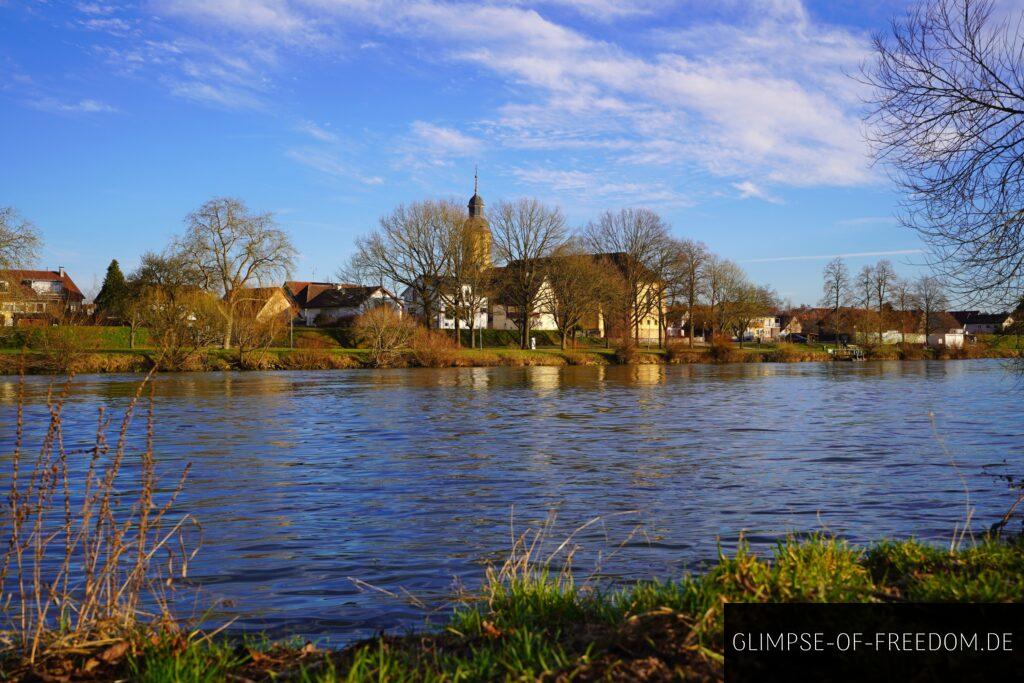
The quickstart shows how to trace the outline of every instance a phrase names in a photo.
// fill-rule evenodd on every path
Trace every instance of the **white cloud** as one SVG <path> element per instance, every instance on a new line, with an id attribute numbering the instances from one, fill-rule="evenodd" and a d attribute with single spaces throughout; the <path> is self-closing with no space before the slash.
<path id="1" fill-rule="evenodd" d="M 577 199 L 588 200 L 614 200 L 637 204 L 656 204 L 689 205 L 690 201 L 680 193 L 674 191 L 661 182 L 643 183 L 623 180 L 611 177 L 606 173 L 546 168 L 513 168 L 512 173 L 520 182 L 543 189 L 551 194 L 574 195 Z"/>
<path id="2" fill-rule="evenodd" d="M 334 133 L 322 127 L 311 121 L 302 121 L 297 126 L 297 130 L 306 134 L 313 138 L 322 142 L 332 143 L 338 141 L 338 136 Z"/>
<path id="3" fill-rule="evenodd" d="M 860 129 L 858 87 L 842 70 L 853 70 L 868 51 L 867 37 L 815 22 L 798 0 L 763 0 L 736 13 L 736 23 L 696 23 L 673 32 L 659 32 L 653 54 L 638 53 L 557 24 L 530 6 L 469 5 L 427 0 L 399 3 L 384 1 L 389 11 L 367 12 L 362 2 L 310 0 L 349 21 L 360 20 L 384 31 L 438 44 L 450 59 L 474 64 L 506 79 L 522 96 L 502 110 L 506 115 L 488 121 L 502 142 L 534 148 L 629 148 L 620 158 L 630 163 L 675 166 L 693 159 L 709 174 L 757 183 L 848 186 L 873 182 Z M 634 10 L 643 3 L 625 3 Z"/>
<path id="4" fill-rule="evenodd" d="M 783 203 L 782 200 L 772 195 L 756 184 L 750 181 L 741 181 L 743 182 L 733 183 L 733 187 L 740 192 L 740 199 L 748 199 L 752 198 L 757 199 L 771 203 L 779 204 Z"/>
<path id="5" fill-rule="evenodd" d="M 415 143 L 419 149 L 429 151 L 432 155 L 457 156 L 465 156 L 479 153 L 482 146 L 481 141 L 452 128 L 417 120 L 411 124 L 411 131 L 416 138 Z"/>
<path id="6" fill-rule="evenodd" d="M 794 261 L 829 260 L 836 258 L 868 258 L 905 255 L 914 255 L 924 253 L 922 249 L 902 249 L 900 250 L 878 251 L 859 252 L 823 255 L 802 255 L 784 256 L 744 260 L 743 263 L 764 263 Z"/>
<path id="7" fill-rule="evenodd" d="M 344 163 L 331 153 L 323 150 L 308 148 L 292 148 L 285 153 L 287 157 L 297 162 L 321 173 L 332 177 L 353 179 L 365 185 L 378 185 L 383 183 L 384 179 L 379 176 L 367 176 L 357 171 Z"/>
<path id="8" fill-rule="evenodd" d="M 183 18 L 218 37 L 202 49 L 192 46 L 169 65 L 180 73 L 164 77 L 175 94 L 224 106 L 256 106 L 267 100 L 268 76 L 253 66 L 253 54 L 318 49 L 345 50 L 394 38 L 443 62 L 468 64 L 504 81 L 509 98 L 473 124 L 489 145 L 521 150 L 576 150 L 600 155 L 610 163 L 663 167 L 666 173 L 723 179 L 747 197 L 759 196 L 751 188 L 798 186 L 852 186 L 875 182 L 861 133 L 859 86 L 843 72 L 854 70 L 870 49 L 866 36 L 814 20 L 800 0 L 725 0 L 710 13 L 672 12 L 680 27 L 633 35 L 624 24 L 620 43 L 598 38 L 553 19 L 566 9 L 595 18 L 611 19 L 680 8 L 667 0 L 519 0 L 510 4 L 437 0 L 152 0 L 150 6 L 163 16 Z M 416 120 L 411 125 L 413 140 L 435 165 L 447 157 L 474 154 L 482 142 L 457 129 Z M 222 55 L 236 53 L 243 65 L 230 65 Z M 361 30 L 360 40 L 351 45 L 344 39 Z M 398 154 L 408 156 L 410 150 L 400 146 Z"/>
<path id="9" fill-rule="evenodd" d="M 292 9 L 286 0 L 217 0 L 213 2 L 206 0 L 156 0 L 152 3 L 157 13 L 182 16 L 195 20 L 216 22 L 230 28 L 272 32 L 293 32 L 307 27 L 308 23 L 300 14 Z"/>
<path id="10" fill-rule="evenodd" d="M 118 111 L 115 107 L 100 101 L 93 99 L 82 99 L 76 102 L 64 102 L 53 98 L 48 97 L 31 101 L 32 106 L 42 110 L 55 112 L 68 113 L 112 113 Z"/>

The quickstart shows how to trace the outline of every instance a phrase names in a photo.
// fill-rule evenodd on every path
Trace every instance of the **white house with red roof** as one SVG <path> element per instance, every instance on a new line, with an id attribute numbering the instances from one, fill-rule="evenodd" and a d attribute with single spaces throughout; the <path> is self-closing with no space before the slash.
<path id="1" fill-rule="evenodd" d="M 76 314 L 82 311 L 85 296 L 62 267 L 55 271 L 41 270 L 0 270 L 0 324 L 7 326 L 15 325 L 20 321 L 45 321 L 50 316 L 69 313 Z"/>

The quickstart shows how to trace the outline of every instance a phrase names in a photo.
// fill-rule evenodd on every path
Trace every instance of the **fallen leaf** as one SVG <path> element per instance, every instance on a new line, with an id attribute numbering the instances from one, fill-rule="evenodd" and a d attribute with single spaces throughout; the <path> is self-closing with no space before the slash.
<path id="1" fill-rule="evenodd" d="M 129 648 L 129 645 L 127 641 L 122 641 L 111 646 L 99 655 L 99 659 L 107 663 L 114 663 L 120 660 L 127 652 Z"/>

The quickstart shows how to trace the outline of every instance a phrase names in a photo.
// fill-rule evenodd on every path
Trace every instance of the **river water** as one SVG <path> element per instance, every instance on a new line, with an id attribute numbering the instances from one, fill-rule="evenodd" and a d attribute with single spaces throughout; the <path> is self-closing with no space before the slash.
<path id="1" fill-rule="evenodd" d="M 155 450 L 162 471 L 171 479 L 189 461 L 193 472 L 176 510 L 192 512 L 203 524 L 202 546 L 189 571 L 204 604 L 223 600 L 213 617 L 237 616 L 236 628 L 313 635 L 337 644 L 378 631 L 423 626 L 429 614 L 409 596 L 441 611 L 457 585 L 479 584 L 486 564 L 502 561 L 514 535 L 550 520 L 549 547 L 595 517 L 602 518 L 572 537 L 577 575 L 599 571 L 609 581 L 677 577 L 714 559 L 718 545 L 732 549 L 741 533 L 759 550 L 788 532 L 830 531 L 856 542 L 911 535 L 947 544 L 970 506 L 977 529 L 999 518 L 1014 496 L 997 475 L 1024 470 L 1024 409 L 1019 381 L 1002 360 L 874 363 L 532 368 L 185 374 L 155 378 Z M 85 447 L 92 442 L 99 405 L 122 410 L 138 381 L 135 376 L 90 376 L 76 379 L 63 419 L 67 447 Z M 0 466 L 9 472 L 18 378 L 0 377 Z M 28 431 L 42 427 L 48 378 L 28 378 Z M 139 420 L 130 432 L 136 446 L 145 436 Z"/>

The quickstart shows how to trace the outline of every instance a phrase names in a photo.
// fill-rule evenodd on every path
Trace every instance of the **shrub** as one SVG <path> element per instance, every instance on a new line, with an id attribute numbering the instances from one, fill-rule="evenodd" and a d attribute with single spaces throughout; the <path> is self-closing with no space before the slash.
<path id="1" fill-rule="evenodd" d="M 899 358 L 897 348 L 893 345 L 885 345 L 867 341 L 861 344 L 866 359 L 873 360 L 895 360 Z"/>
<path id="2" fill-rule="evenodd" d="M 723 335 L 715 335 L 707 348 L 706 353 L 711 362 L 720 363 L 735 362 L 741 359 L 741 353 L 735 346 L 731 339 Z"/>
<path id="3" fill-rule="evenodd" d="M 375 367 L 392 367 L 401 361 L 403 349 L 409 345 L 414 335 L 418 333 L 419 329 L 411 318 L 400 314 L 389 307 L 382 306 L 373 308 L 357 317 L 352 327 L 353 336 L 361 347 L 369 349 L 370 362 Z"/>
<path id="4" fill-rule="evenodd" d="M 569 351 L 562 354 L 563 358 L 569 366 L 584 366 L 605 365 L 605 360 L 600 354 Z"/>
<path id="5" fill-rule="evenodd" d="M 417 327 L 410 343 L 410 351 L 409 355 L 413 364 L 422 367 L 437 368 L 454 366 L 457 357 L 455 344 L 449 336 L 443 332 Z"/>
<path id="6" fill-rule="evenodd" d="M 455 362 L 458 367 L 493 367 L 503 365 L 503 359 L 495 353 L 476 350 L 467 355 L 462 355 L 457 357 Z"/>
<path id="7" fill-rule="evenodd" d="M 295 349 L 314 349 L 319 350 L 337 346 L 337 344 L 332 342 L 330 339 L 320 335 L 296 335 L 294 342 Z"/>
<path id="8" fill-rule="evenodd" d="M 897 346 L 896 352 L 897 356 L 900 360 L 921 360 L 929 357 L 929 350 L 924 346 L 920 344 L 915 344 L 904 342 L 900 342 Z"/>
<path id="9" fill-rule="evenodd" d="M 638 348 L 633 339 L 627 338 L 622 340 L 615 346 L 613 356 L 617 364 L 634 364 L 638 362 L 640 354 Z"/>
<path id="10" fill-rule="evenodd" d="M 281 354 L 278 363 L 282 369 L 295 370 L 316 370 L 339 369 L 358 367 L 360 363 L 350 355 L 315 349 L 297 349 L 297 350 Z"/>
<path id="11" fill-rule="evenodd" d="M 667 343 L 665 349 L 665 357 L 667 362 L 672 364 L 689 363 L 694 363 L 697 359 L 697 354 L 687 346 L 685 342 L 674 340 Z"/>

